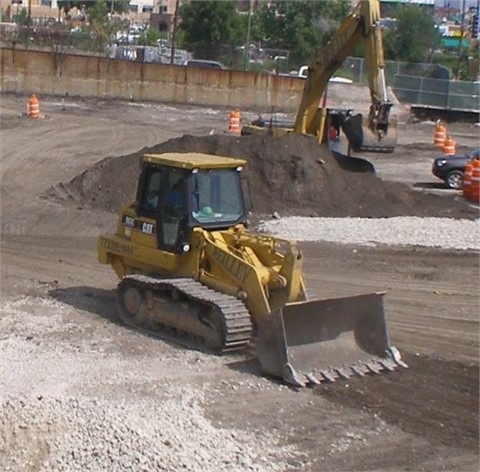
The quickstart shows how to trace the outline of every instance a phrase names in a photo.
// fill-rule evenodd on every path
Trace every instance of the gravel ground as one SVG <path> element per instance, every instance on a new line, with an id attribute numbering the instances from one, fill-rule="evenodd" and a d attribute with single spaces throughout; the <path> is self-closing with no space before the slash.
<path id="1" fill-rule="evenodd" d="M 245 432 L 216 428 L 204 417 L 202 406 L 203 391 L 189 388 L 170 392 L 172 397 L 162 402 L 146 401 L 134 404 L 109 400 L 51 398 L 9 399 L 2 404 L 0 418 L 2 447 L 17 452 L 2 464 L 2 470 L 15 472 L 20 470 L 61 471 L 104 471 L 109 470 L 176 471 L 180 469 L 188 471 L 275 471 L 283 469 L 282 464 L 272 465 L 270 456 L 279 454 L 278 442 L 273 436 L 266 434 L 261 440 Z M 38 447 L 18 448 L 15 443 L 27 436 Z M 255 446 L 262 443 L 277 446 L 269 451 Z"/>
<path id="2" fill-rule="evenodd" d="M 172 354 L 153 361 L 141 348 L 133 360 L 125 359 L 115 348 L 119 338 L 107 335 L 110 323 L 99 326 L 85 339 L 79 334 L 82 328 L 68 320 L 76 314 L 67 305 L 41 297 L 23 297 L 13 301 L 6 301 L 0 312 L 0 377 L 0 469 L 5 472 L 30 471 L 106 471 L 110 470 L 135 471 L 231 471 L 274 472 L 286 469 L 280 457 L 303 457 L 294 447 L 282 444 L 280 435 L 265 430 L 252 432 L 215 425 L 205 416 L 204 408 L 209 405 L 206 396 L 219 387 L 206 382 L 200 386 L 185 386 L 170 379 L 168 372 L 177 370 L 178 356 L 195 371 L 201 372 L 206 365 L 221 364 L 224 360 L 193 351 L 182 352 L 172 348 Z M 256 391 L 279 388 L 265 378 L 251 383 L 251 388 Z M 21 369 L 24 375 L 20 377 L 16 373 Z"/>
<path id="3" fill-rule="evenodd" d="M 375 219 L 371 218 L 329 218 L 307 217 L 287 217 L 259 222 L 259 230 L 266 233 L 275 234 L 286 239 L 293 239 L 299 241 L 321 241 L 368 246 L 375 246 L 381 244 L 392 245 L 434 247 L 447 249 L 470 250 L 480 250 L 480 219 L 474 221 L 443 218 L 396 217 Z"/>

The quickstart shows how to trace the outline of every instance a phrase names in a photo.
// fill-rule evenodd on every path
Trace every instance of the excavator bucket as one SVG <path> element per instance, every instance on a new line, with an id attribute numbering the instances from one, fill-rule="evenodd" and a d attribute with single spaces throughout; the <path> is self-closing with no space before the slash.
<path id="1" fill-rule="evenodd" d="M 394 151 L 397 141 L 397 118 L 391 117 L 389 122 L 388 129 L 380 138 L 378 134 L 372 131 L 368 124 L 368 117 L 363 117 L 362 114 L 357 114 L 345 119 L 341 125 L 342 129 L 346 136 L 350 146 L 355 152 L 366 152 L 389 153 Z"/>
<path id="2" fill-rule="evenodd" d="M 282 309 L 273 312 L 259 324 L 257 342 L 257 353 L 262 370 L 265 374 L 280 378 L 296 386 L 304 386 L 321 383 L 326 380 L 332 382 L 339 378 L 348 378 L 355 375 L 363 376 L 370 373 L 378 373 L 384 370 L 393 370 L 399 365 L 405 367 L 396 348 L 389 346 L 387 330 L 383 307 L 383 292 L 343 298 L 307 301 L 288 304 Z"/>

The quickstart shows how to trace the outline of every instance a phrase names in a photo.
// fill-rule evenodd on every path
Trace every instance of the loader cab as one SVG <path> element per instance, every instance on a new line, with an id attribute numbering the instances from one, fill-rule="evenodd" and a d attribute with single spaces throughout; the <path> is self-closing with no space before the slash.
<path id="1" fill-rule="evenodd" d="M 240 223 L 246 223 L 247 219 L 240 177 L 240 171 L 239 167 L 223 168 L 204 168 L 192 166 L 186 169 L 162 164 L 150 163 L 144 163 L 139 181 L 136 200 L 138 217 L 147 221 L 154 220 L 152 234 L 156 234 L 158 248 L 166 251 L 178 253 L 182 252 L 183 243 L 188 242 L 191 229 L 195 227 L 200 227 L 211 230 L 228 228 Z"/>

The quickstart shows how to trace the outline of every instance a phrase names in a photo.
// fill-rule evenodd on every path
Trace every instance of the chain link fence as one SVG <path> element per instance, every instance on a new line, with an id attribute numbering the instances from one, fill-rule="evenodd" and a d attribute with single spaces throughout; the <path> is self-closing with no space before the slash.
<path id="1" fill-rule="evenodd" d="M 391 86 L 397 98 L 402 102 L 417 105 L 422 105 L 451 110 L 479 112 L 480 98 L 480 83 L 476 82 L 456 81 L 450 79 L 450 71 L 441 65 L 421 63 L 409 63 L 394 61 L 385 61 L 385 67 L 386 83 Z M 337 71 L 335 75 L 351 79 L 354 83 L 367 84 L 367 72 L 363 58 L 348 57 Z"/>
<path id="2" fill-rule="evenodd" d="M 479 112 L 479 96 L 480 82 L 450 81 L 450 71 L 445 67 L 435 64 L 385 61 L 386 84 L 392 87 L 397 98 L 402 102 L 414 105 L 421 105 L 453 110 Z M 62 28 L 37 27 L 29 28 L 11 24 L 2 24 L 0 28 L 0 42 L 19 48 L 38 47 L 47 47 L 56 52 L 85 51 L 92 53 L 103 54 L 112 58 L 135 60 L 145 62 L 170 63 L 172 50 L 161 45 L 157 47 L 132 45 L 110 45 L 106 47 L 104 39 L 87 32 L 72 32 Z M 185 64 L 188 59 L 192 57 L 222 61 L 230 70 L 248 70 L 261 73 L 284 72 L 288 73 L 290 69 L 289 50 L 247 49 L 230 45 L 225 45 L 204 49 L 197 45 L 187 51 L 179 49 L 174 50 L 174 64 Z M 335 74 L 365 86 L 368 82 L 368 72 L 363 58 L 347 57 Z"/>
<path id="3" fill-rule="evenodd" d="M 479 112 L 479 103 L 480 83 L 446 80 L 433 79 L 426 77 L 419 77 L 397 74 L 394 79 L 393 89 L 397 97 L 401 102 L 450 110 Z"/>

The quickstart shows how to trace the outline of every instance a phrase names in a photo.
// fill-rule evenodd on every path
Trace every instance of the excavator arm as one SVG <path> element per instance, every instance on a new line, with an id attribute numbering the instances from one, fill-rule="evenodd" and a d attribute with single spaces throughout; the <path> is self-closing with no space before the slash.
<path id="1" fill-rule="evenodd" d="M 311 61 L 294 127 L 295 133 L 315 135 L 322 142 L 327 114 L 325 107 L 319 107 L 320 101 L 326 92 L 329 80 L 345 59 L 353 50 L 357 44 L 363 43 L 366 67 L 368 75 L 371 103 L 369 114 L 365 119 L 359 114 L 345 120 L 341 125 L 352 149 L 356 151 L 393 152 L 396 142 L 396 123 L 390 120 L 390 109 L 393 105 L 388 99 L 384 71 L 383 43 L 380 22 L 380 7 L 379 0 L 361 0 L 344 20 L 333 37 Z"/>

